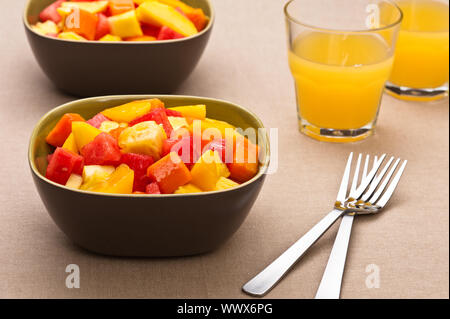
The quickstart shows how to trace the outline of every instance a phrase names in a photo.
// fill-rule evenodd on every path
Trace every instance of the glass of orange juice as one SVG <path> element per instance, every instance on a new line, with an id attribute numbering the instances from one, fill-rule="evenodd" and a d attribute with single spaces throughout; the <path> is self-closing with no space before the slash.
<path id="1" fill-rule="evenodd" d="M 299 127 L 301 132 L 318 140 L 336 142 L 351 142 L 364 139 L 373 133 L 385 84 L 389 77 L 392 69 L 395 45 L 402 18 L 402 12 L 394 2 L 386 0 L 290 0 L 285 7 L 288 33 L 289 65 L 295 81 Z"/>
<path id="2" fill-rule="evenodd" d="M 396 2 L 403 12 L 404 17 L 400 31 L 395 56 L 395 61 L 392 74 L 386 86 L 390 94 L 402 99 L 411 100 L 436 100 L 448 95 L 449 85 L 449 0 L 397 0 Z"/>

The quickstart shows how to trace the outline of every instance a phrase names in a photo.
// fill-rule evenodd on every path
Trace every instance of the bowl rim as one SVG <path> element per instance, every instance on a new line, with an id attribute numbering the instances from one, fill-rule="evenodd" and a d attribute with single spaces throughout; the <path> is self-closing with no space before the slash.
<path id="1" fill-rule="evenodd" d="M 50 40 L 66 42 L 82 44 L 93 45 L 140 45 L 144 44 L 153 45 L 158 45 L 170 43 L 174 43 L 186 41 L 199 37 L 211 30 L 213 25 L 215 21 L 215 10 L 210 0 L 201 0 L 206 2 L 210 10 L 210 20 L 206 28 L 196 34 L 191 36 L 178 39 L 154 41 L 93 41 L 82 41 L 63 39 L 43 35 L 33 30 L 30 25 L 27 18 L 27 13 L 29 9 L 31 2 L 37 0 L 27 0 L 23 13 L 22 17 L 22 21 L 26 29 L 30 32 L 42 38 Z"/>
<path id="2" fill-rule="evenodd" d="M 82 99 L 73 100 L 58 106 L 52 109 L 42 116 L 37 123 L 34 128 L 30 138 L 28 150 L 28 160 L 32 173 L 44 182 L 59 188 L 77 193 L 89 195 L 112 197 L 147 198 L 161 198 L 178 197 L 205 196 L 218 193 L 231 192 L 245 187 L 263 177 L 268 170 L 271 155 L 270 148 L 270 141 L 267 130 L 263 136 L 265 144 L 264 151 L 264 161 L 260 164 L 258 173 L 253 178 L 248 181 L 230 189 L 217 191 L 211 191 L 199 193 L 177 194 L 121 194 L 103 193 L 74 189 L 65 186 L 54 182 L 48 179 L 39 172 L 36 166 L 35 160 L 33 157 L 34 152 L 33 150 L 36 143 L 38 132 L 42 129 L 43 123 L 49 116 L 59 110 L 67 108 L 77 103 L 84 103 L 90 101 L 122 99 L 130 99 L 134 100 L 158 98 L 163 99 L 167 98 L 184 99 L 198 99 L 204 101 L 206 105 L 208 100 L 220 103 L 225 103 L 231 105 L 236 108 L 251 115 L 258 123 L 261 129 L 266 127 L 254 112 L 242 106 L 224 100 L 206 97 L 183 95 L 151 95 L 139 94 L 135 95 L 131 95 L 112 95 L 91 97 Z"/>

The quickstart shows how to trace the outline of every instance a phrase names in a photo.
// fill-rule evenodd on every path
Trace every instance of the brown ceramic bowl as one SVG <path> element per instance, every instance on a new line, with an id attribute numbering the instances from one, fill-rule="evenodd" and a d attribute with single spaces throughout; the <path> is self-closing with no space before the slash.
<path id="1" fill-rule="evenodd" d="M 34 181 L 41 198 L 50 215 L 59 228 L 75 243 L 91 251 L 107 255 L 124 256 L 178 256 L 204 253 L 215 249 L 231 237 L 241 225 L 252 207 L 262 187 L 269 162 L 269 144 L 266 133 L 259 137 L 263 155 L 259 173 L 253 179 L 233 189 L 222 191 L 195 194 L 173 195 L 114 195 L 75 190 L 57 184 L 44 177 L 47 163 L 46 156 L 54 150 L 44 141 L 46 136 L 63 114 L 68 112 L 81 114 L 84 118 L 88 118 L 108 107 L 116 106 L 133 100 L 158 97 L 168 106 L 206 104 L 208 117 L 223 120 L 243 129 L 250 127 L 262 128 L 263 124 L 254 114 L 240 106 L 227 102 L 213 99 L 187 96 L 134 96 L 113 96 L 90 98 L 67 103 L 52 110 L 41 119 L 35 128 L 30 141 L 29 152 L 29 162 Z"/>
<path id="2" fill-rule="evenodd" d="M 56 87 L 70 94 L 83 97 L 111 94 L 136 94 L 143 93 L 164 94 L 173 92 L 185 81 L 197 64 L 207 44 L 214 22 L 214 12 L 210 0 L 184 0 L 187 4 L 203 9 L 206 15 L 210 17 L 209 25 L 202 31 L 194 36 L 176 40 L 145 42 L 116 42 L 76 41 L 64 40 L 40 35 L 32 30 L 29 25 L 37 23 L 39 12 L 55 0 L 29 0 L 26 6 L 24 14 L 24 24 L 29 43 L 37 61 L 44 72 Z"/>

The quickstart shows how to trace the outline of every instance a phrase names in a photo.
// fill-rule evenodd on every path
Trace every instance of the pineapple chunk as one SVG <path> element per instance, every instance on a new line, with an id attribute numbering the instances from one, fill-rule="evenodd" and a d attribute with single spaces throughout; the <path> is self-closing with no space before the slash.
<path id="1" fill-rule="evenodd" d="M 203 154 L 194 166 L 191 171 L 192 179 L 192 184 L 198 187 L 204 191 L 211 191 L 215 190 L 218 181 L 220 177 L 227 177 L 231 175 L 226 165 L 222 162 L 219 154 L 215 151 L 209 150 Z"/>
<path id="2" fill-rule="evenodd" d="M 184 127 L 188 128 L 189 126 L 189 125 L 184 117 L 175 117 L 169 116 L 168 119 L 171 125 L 175 131 L 179 129 L 180 128 Z"/>
<path id="3" fill-rule="evenodd" d="M 83 180 L 82 176 L 75 174 L 71 174 L 71 175 L 66 183 L 66 185 L 64 186 L 74 189 L 79 189 L 82 184 Z"/>
<path id="4" fill-rule="evenodd" d="M 224 190 L 233 188 L 237 186 L 239 186 L 239 184 L 230 179 L 224 177 L 220 177 L 216 184 L 215 190 Z"/>
<path id="5" fill-rule="evenodd" d="M 85 165 L 83 169 L 83 173 L 82 180 L 83 178 L 83 183 L 80 188 L 83 190 L 89 190 L 93 188 L 97 184 L 102 182 L 112 174 L 116 169 L 112 166 L 89 165 Z"/>
<path id="6" fill-rule="evenodd" d="M 121 37 L 112 35 L 110 34 L 108 34 L 99 39 L 99 41 L 104 41 L 108 42 L 117 41 L 122 41 Z"/>
<path id="7" fill-rule="evenodd" d="M 178 194 L 184 194 L 195 193 L 199 193 L 203 191 L 194 185 L 192 184 L 187 184 L 183 186 L 181 186 L 173 193 Z"/>
<path id="8" fill-rule="evenodd" d="M 87 39 L 81 36 L 74 32 L 63 32 L 58 35 L 58 38 L 68 40 L 83 41 L 87 41 Z"/>
<path id="9" fill-rule="evenodd" d="M 99 130 L 103 132 L 108 133 L 111 131 L 120 127 L 119 123 L 112 121 L 106 121 L 102 122 L 99 128 Z"/>
<path id="10" fill-rule="evenodd" d="M 31 27 L 34 31 L 38 33 L 43 35 L 54 34 L 54 35 L 58 34 L 60 30 L 59 29 L 57 25 L 52 21 L 50 20 L 45 21 L 47 22 L 39 22 Z"/>

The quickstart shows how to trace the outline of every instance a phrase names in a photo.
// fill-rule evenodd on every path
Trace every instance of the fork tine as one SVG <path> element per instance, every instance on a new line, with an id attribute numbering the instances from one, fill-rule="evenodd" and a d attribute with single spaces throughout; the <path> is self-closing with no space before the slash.
<path id="1" fill-rule="evenodd" d="M 373 179 L 370 185 L 368 190 L 364 193 L 361 199 L 361 200 L 365 202 L 368 201 L 371 196 L 375 191 L 378 185 L 389 168 L 394 159 L 393 155 L 388 162 L 383 168 L 381 172 Z M 377 161 L 377 160 L 378 159 L 374 160 Z"/>
<path id="2" fill-rule="evenodd" d="M 356 166 L 354 175 L 351 187 L 350 194 L 352 194 L 357 191 L 356 190 L 358 181 L 360 167 L 362 156 L 361 152 L 358 157 L 357 164 Z M 367 164 L 367 160 L 366 159 L 366 163 L 365 166 Z"/>
<path id="3" fill-rule="evenodd" d="M 384 207 L 387 203 L 391 197 L 397 186 L 403 173 L 405 168 L 408 161 L 406 160 L 405 160 L 398 171 L 391 183 L 386 191 L 380 199 L 376 204 L 381 207 Z"/>
<path id="4" fill-rule="evenodd" d="M 372 203 L 375 203 L 381 195 L 395 171 L 400 161 L 400 158 L 398 158 L 387 175 L 384 180 L 375 193 L 370 199 L 371 204 Z"/>
<path id="5" fill-rule="evenodd" d="M 363 171 L 362 179 L 365 179 L 367 177 L 368 171 L 368 166 L 370 159 L 370 155 L 368 155 L 370 154 L 366 155 L 366 159 Z"/>
<path id="6" fill-rule="evenodd" d="M 353 152 L 351 152 L 349 156 L 341 183 L 337 198 L 337 201 L 344 203 L 346 199 L 348 184 L 349 179 L 352 160 L 353 156 Z"/>
<path id="7" fill-rule="evenodd" d="M 383 154 L 378 162 L 375 162 L 373 167 L 364 180 L 363 179 L 355 194 L 351 194 L 352 197 L 358 200 L 367 188 L 375 176 L 386 156 L 386 154 Z"/>

